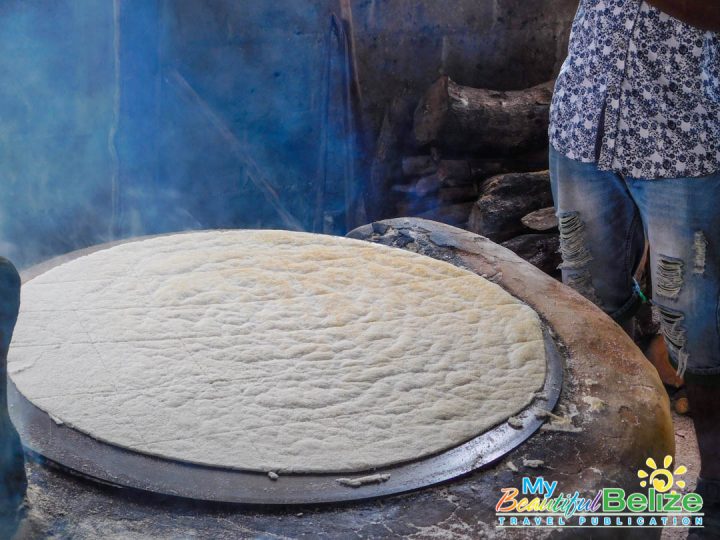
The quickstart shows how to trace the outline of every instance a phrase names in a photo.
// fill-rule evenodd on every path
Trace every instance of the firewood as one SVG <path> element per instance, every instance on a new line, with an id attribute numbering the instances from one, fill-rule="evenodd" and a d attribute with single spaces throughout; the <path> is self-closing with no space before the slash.
<path id="1" fill-rule="evenodd" d="M 443 186 L 462 186 L 478 183 L 492 176 L 520 171 L 536 171 L 547 170 L 547 152 L 543 151 L 541 156 L 536 152 L 504 158 L 474 159 L 470 160 L 453 159 L 441 160 L 438 165 L 437 173 L 443 182 Z"/>
<path id="2" fill-rule="evenodd" d="M 417 156 L 407 157 L 402 160 L 402 172 L 405 177 L 419 177 L 434 174 L 438 169 L 438 165 L 430 155 L 424 155 L 422 156 Z"/>
<path id="3" fill-rule="evenodd" d="M 561 257 L 559 253 L 559 238 L 558 234 L 526 234 L 514 238 L 501 244 L 514 252 L 521 257 L 551 276 L 559 278 L 560 274 L 558 267 L 561 263 Z"/>
<path id="4" fill-rule="evenodd" d="M 460 186 L 472 183 L 473 179 L 473 170 L 469 161 L 465 160 L 443 160 L 439 162 L 438 175 L 441 179 L 444 186 Z"/>
<path id="5" fill-rule="evenodd" d="M 437 193 L 438 200 L 442 203 L 455 203 L 475 201 L 479 195 L 479 187 L 475 182 L 461 186 L 444 186 L 439 189 Z"/>
<path id="6" fill-rule="evenodd" d="M 520 171 L 527 171 L 525 172 L 547 170 L 549 165 L 547 148 L 544 147 L 537 150 L 519 153 L 514 153 L 509 156 L 499 156 L 490 158 L 478 159 L 473 159 L 470 163 L 473 177 L 478 178 L 485 178 L 497 175 Z"/>
<path id="7" fill-rule="evenodd" d="M 417 216 L 426 212 L 432 211 L 440 206 L 440 202 L 436 196 L 421 197 L 411 196 L 402 201 L 399 202 L 397 206 L 397 214 L 400 216 Z"/>
<path id="8" fill-rule="evenodd" d="M 396 193 L 405 194 L 415 194 L 416 185 L 414 182 L 407 184 L 396 184 L 391 187 L 391 191 Z"/>
<path id="9" fill-rule="evenodd" d="M 548 207 L 552 204 L 549 174 L 545 172 L 505 174 L 490 178 L 482 185 L 480 197 L 473 207 L 468 226 L 470 231 L 487 237 L 496 242 L 502 242 L 528 231 L 520 220 L 525 216 L 533 211 Z"/>
<path id="10" fill-rule="evenodd" d="M 419 196 L 423 196 L 434 193 L 438 191 L 442 185 L 442 181 L 438 175 L 430 175 L 419 179 L 415 185 L 415 193 Z"/>
<path id="11" fill-rule="evenodd" d="M 558 220 L 555 214 L 555 207 L 548 207 L 530 213 L 522 218 L 521 221 L 524 226 L 532 230 L 543 232 L 557 229 L 558 225 Z"/>
<path id="12" fill-rule="evenodd" d="M 442 205 L 417 215 L 416 217 L 437 221 L 456 226 L 463 226 L 467 223 L 473 203 L 458 203 L 460 204 Z"/>
<path id="13" fill-rule="evenodd" d="M 392 191 L 409 195 L 415 197 L 423 197 L 437 192 L 443 184 L 437 175 L 432 175 L 426 176 L 408 184 L 397 184 L 392 187 Z"/>
<path id="14" fill-rule="evenodd" d="M 451 149 L 455 152 L 477 155 L 489 155 L 506 154 L 541 148 L 547 145 L 547 134 L 549 119 L 549 110 L 554 84 L 553 80 L 528 89 L 517 91 L 500 91 L 467 87 L 457 84 L 445 75 L 434 83 L 421 100 L 414 114 L 414 130 L 417 143 L 421 146 L 434 145 L 444 150 Z"/>

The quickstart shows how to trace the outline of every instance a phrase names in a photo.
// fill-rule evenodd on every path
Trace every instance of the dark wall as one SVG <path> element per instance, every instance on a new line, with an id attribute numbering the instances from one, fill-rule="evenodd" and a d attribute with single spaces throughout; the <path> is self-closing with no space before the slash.
<path id="1" fill-rule="evenodd" d="M 405 89 L 412 95 L 418 95 L 441 74 L 447 74 L 462 85 L 502 89 L 520 89 L 544 82 L 556 75 L 566 54 L 570 26 L 579 0 L 461 0 L 420 2 L 416 0 L 361 0 L 353 3 L 360 72 L 366 99 L 366 111 L 374 129 L 380 124 L 384 108 L 397 93 Z"/>
<path id="2" fill-rule="evenodd" d="M 290 0 L 229 2 L 219 1 L 178 0 L 162 2 L 161 60 L 163 72 L 160 122 L 163 127 L 159 145 L 160 177 L 167 179 L 174 192 L 192 194 L 185 208 L 188 227 L 196 221 L 207 227 L 268 227 L 308 229 L 312 227 L 313 185 L 318 167 L 322 88 L 329 17 L 327 2 L 301 2 Z"/>
<path id="3" fill-rule="evenodd" d="M 0 252 L 23 266 L 62 252 L 117 237 L 204 227 L 273 227 L 318 230 L 319 179 L 323 178 L 333 200 L 321 203 L 327 206 L 341 205 L 349 151 L 355 150 L 338 123 L 344 109 L 337 99 L 339 74 L 336 42 L 329 38 L 331 12 L 339 12 L 338 0 L 7 0 L 0 4 L 0 179 Z M 526 86 L 550 78 L 559 66 L 576 0 L 450 0 L 446 2 L 399 0 L 352 0 L 365 126 L 375 131 L 388 101 L 402 91 L 419 94 L 442 72 L 465 84 L 506 88 Z M 326 71 L 330 57 L 336 71 Z"/>

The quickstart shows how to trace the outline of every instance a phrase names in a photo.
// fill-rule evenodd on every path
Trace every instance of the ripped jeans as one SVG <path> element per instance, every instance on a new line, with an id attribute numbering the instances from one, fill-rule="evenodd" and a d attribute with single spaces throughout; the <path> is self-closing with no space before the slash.
<path id="1" fill-rule="evenodd" d="M 550 147 L 550 172 L 553 195 L 560 226 L 563 282 L 572 287 L 596 304 L 615 320 L 620 321 L 636 308 L 638 299 L 633 287 L 633 274 L 642 258 L 646 237 L 649 241 L 653 305 L 657 312 L 672 362 L 686 379 L 701 382 L 720 382 L 720 173 L 705 177 L 649 180 L 626 177 L 614 172 L 598 170 L 595 163 L 584 163 L 567 158 Z"/>

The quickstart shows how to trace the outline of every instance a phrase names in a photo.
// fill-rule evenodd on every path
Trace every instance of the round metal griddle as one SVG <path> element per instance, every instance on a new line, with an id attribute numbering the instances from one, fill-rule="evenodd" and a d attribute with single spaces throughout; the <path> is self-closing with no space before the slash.
<path id="1" fill-rule="evenodd" d="M 529 406 L 514 417 L 514 428 L 505 422 L 459 446 L 435 455 L 389 467 L 356 473 L 310 474 L 284 474 L 274 481 L 264 473 L 195 464 L 143 454 L 100 441 L 63 424 L 59 424 L 19 393 L 13 383 L 9 382 L 8 397 L 11 417 L 30 455 L 38 455 L 65 471 L 105 484 L 209 502 L 268 505 L 314 504 L 360 500 L 402 493 L 444 482 L 493 464 L 523 443 L 540 428 L 548 411 L 553 409 L 560 396 L 563 374 L 563 359 L 546 328 L 544 332 L 547 364 L 544 386 Z M 112 246 L 105 244 L 69 254 L 34 267 L 22 275 L 26 281 L 61 263 Z M 338 483 L 339 478 L 361 478 L 378 473 L 390 475 L 385 481 L 352 487 Z"/>

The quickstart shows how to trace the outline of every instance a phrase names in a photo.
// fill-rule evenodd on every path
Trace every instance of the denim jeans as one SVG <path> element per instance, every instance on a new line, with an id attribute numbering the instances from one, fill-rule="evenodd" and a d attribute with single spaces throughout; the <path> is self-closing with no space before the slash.
<path id="1" fill-rule="evenodd" d="M 571 160 L 550 147 L 550 172 L 553 195 L 560 228 L 563 281 L 594 302 L 609 315 L 619 321 L 632 311 L 638 300 L 633 285 L 633 275 L 643 255 L 646 238 L 649 244 L 653 304 L 673 362 L 681 375 L 701 381 L 720 380 L 720 173 L 701 178 L 645 179 L 626 177 L 614 172 L 599 170 L 596 164 Z"/>

